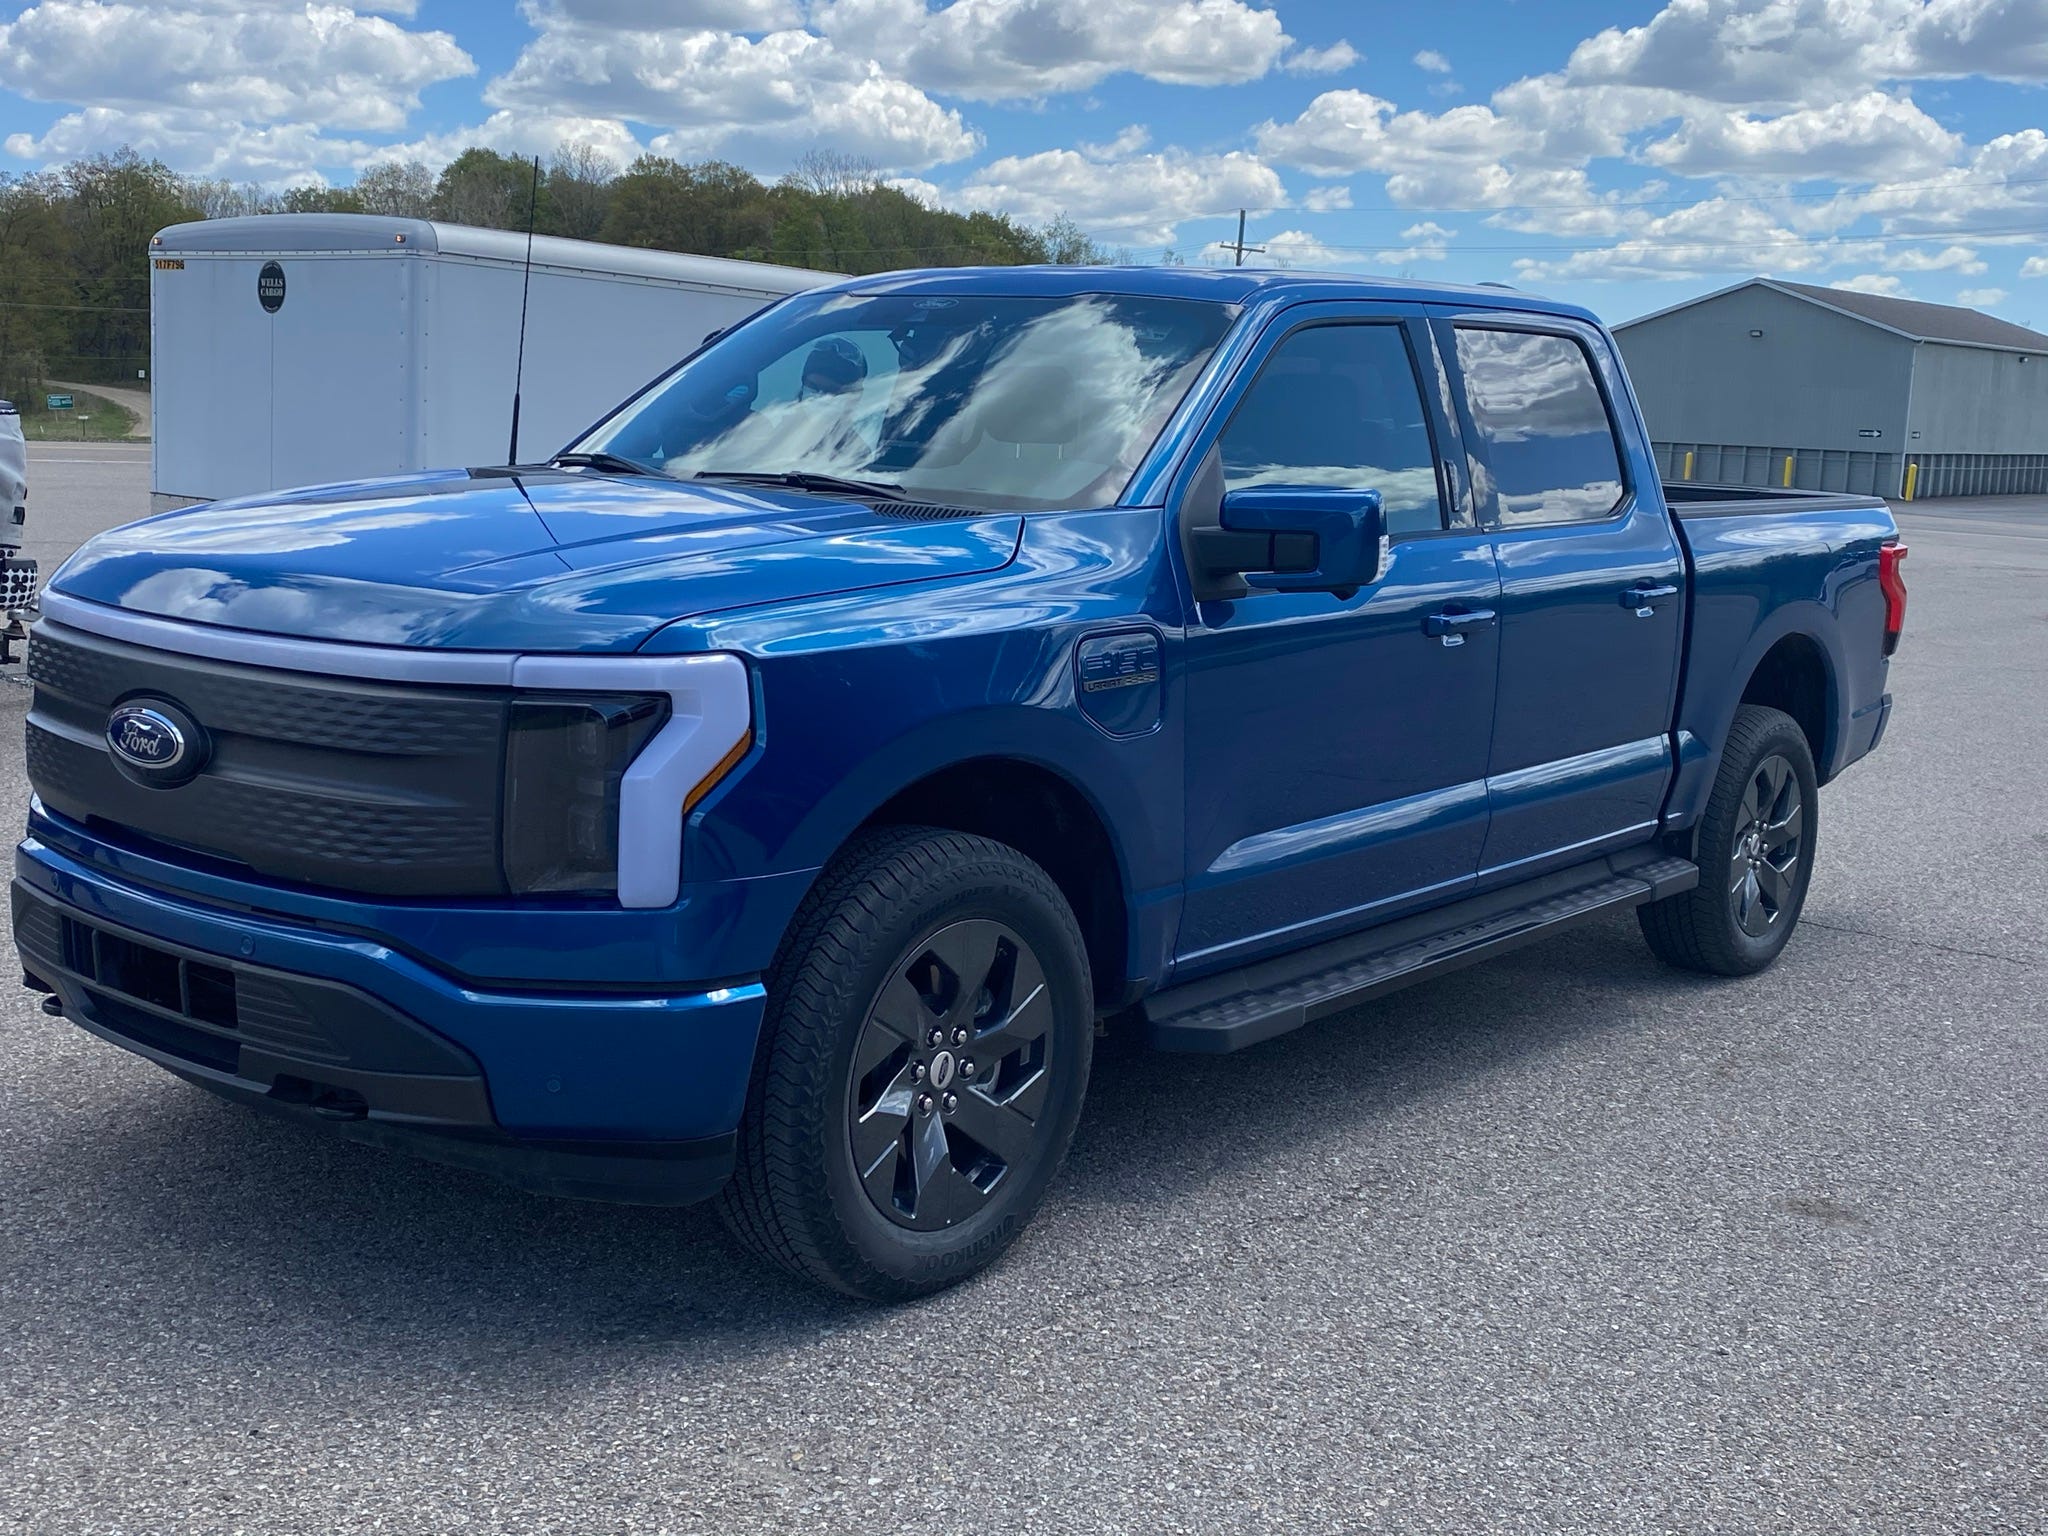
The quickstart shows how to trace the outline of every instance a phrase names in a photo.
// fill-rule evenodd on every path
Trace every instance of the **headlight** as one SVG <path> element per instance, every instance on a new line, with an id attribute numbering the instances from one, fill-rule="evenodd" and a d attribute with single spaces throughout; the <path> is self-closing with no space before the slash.
<path id="1" fill-rule="evenodd" d="M 670 717 L 670 700 L 664 695 L 521 696 L 510 705 L 505 771 L 502 857 L 507 884 L 516 892 L 607 891 L 616 889 L 620 840 L 620 789 L 627 767 Z"/>
<path id="2" fill-rule="evenodd" d="M 516 693 L 509 707 L 501 855 L 507 885 L 514 893 L 615 891 L 622 906 L 639 908 L 668 906 L 679 894 L 683 823 L 690 810 L 744 760 L 755 739 L 747 665 L 731 653 L 699 653 L 673 656 L 595 657 L 521 657 L 513 669 Z"/>

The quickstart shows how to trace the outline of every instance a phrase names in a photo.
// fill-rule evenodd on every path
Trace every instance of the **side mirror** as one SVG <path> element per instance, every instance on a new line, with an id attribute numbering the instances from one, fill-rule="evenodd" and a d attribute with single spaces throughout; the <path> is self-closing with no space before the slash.
<path id="1" fill-rule="evenodd" d="M 1195 530 L 1191 545 L 1195 557 L 1210 575 L 1242 576 L 1252 587 L 1282 591 L 1328 591 L 1345 595 L 1377 579 L 1384 520 L 1380 492 L 1307 486 L 1275 485 L 1240 488 L 1222 496 L 1218 525 Z"/>

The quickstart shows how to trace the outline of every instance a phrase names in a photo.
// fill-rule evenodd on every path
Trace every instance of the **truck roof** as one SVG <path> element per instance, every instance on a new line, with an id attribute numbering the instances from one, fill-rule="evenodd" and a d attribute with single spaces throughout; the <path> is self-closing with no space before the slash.
<path id="1" fill-rule="evenodd" d="M 518 265 L 526 259 L 527 236 L 519 232 L 392 216 L 322 213 L 263 215 L 196 221 L 166 227 L 153 238 L 151 251 L 161 254 L 386 254 L 396 250 Z M 534 266 L 699 284 L 776 295 L 808 290 L 834 275 L 799 268 L 537 235 L 531 244 Z"/>
<path id="2" fill-rule="evenodd" d="M 832 286 L 837 291 L 866 294 L 942 290 L 1009 295 L 1102 293 L 1203 299 L 1231 303 L 1358 299 L 1381 302 L 1440 303 L 1521 310 L 1599 321 L 1585 308 L 1495 285 L 1465 285 L 1334 272 L 1252 268 L 1041 265 L 926 269 L 849 278 Z"/>

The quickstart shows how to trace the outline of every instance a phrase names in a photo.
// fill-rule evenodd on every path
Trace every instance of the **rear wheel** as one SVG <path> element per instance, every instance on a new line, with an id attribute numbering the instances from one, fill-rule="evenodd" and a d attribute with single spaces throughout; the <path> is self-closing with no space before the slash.
<path id="1" fill-rule="evenodd" d="M 1092 992 L 1083 942 L 1067 902 L 1043 870 L 1014 850 L 983 838 L 926 829 L 891 829 L 863 837 L 823 876 L 794 923 L 776 967 L 733 1180 L 720 1201 L 726 1223 L 744 1243 L 778 1263 L 847 1293 L 874 1300 L 902 1300 L 953 1284 L 998 1258 L 1034 1212 L 1068 1147 L 1085 1089 L 1092 1045 Z"/>
<path id="2" fill-rule="evenodd" d="M 1805 734 L 1791 717 L 1775 709 L 1746 705 L 1738 709 L 1699 834 L 1700 881 L 1696 889 L 1638 908 L 1640 926 L 1652 950 L 1670 965 L 1711 974 L 1746 975 L 1763 969 L 1777 959 L 1799 918 L 1812 872 L 1818 819 L 1817 780 Z"/>

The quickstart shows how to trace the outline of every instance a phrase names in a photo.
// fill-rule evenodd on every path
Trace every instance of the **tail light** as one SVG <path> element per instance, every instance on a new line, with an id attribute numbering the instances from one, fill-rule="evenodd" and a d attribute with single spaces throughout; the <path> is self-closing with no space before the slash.
<path id="1" fill-rule="evenodd" d="M 1879 553 L 1879 582 L 1885 601 L 1885 625 L 1884 654 L 1890 657 L 1896 650 L 1903 630 L 1908 596 L 1902 569 L 1909 550 L 1903 543 L 1893 542 L 1882 547 Z"/>

